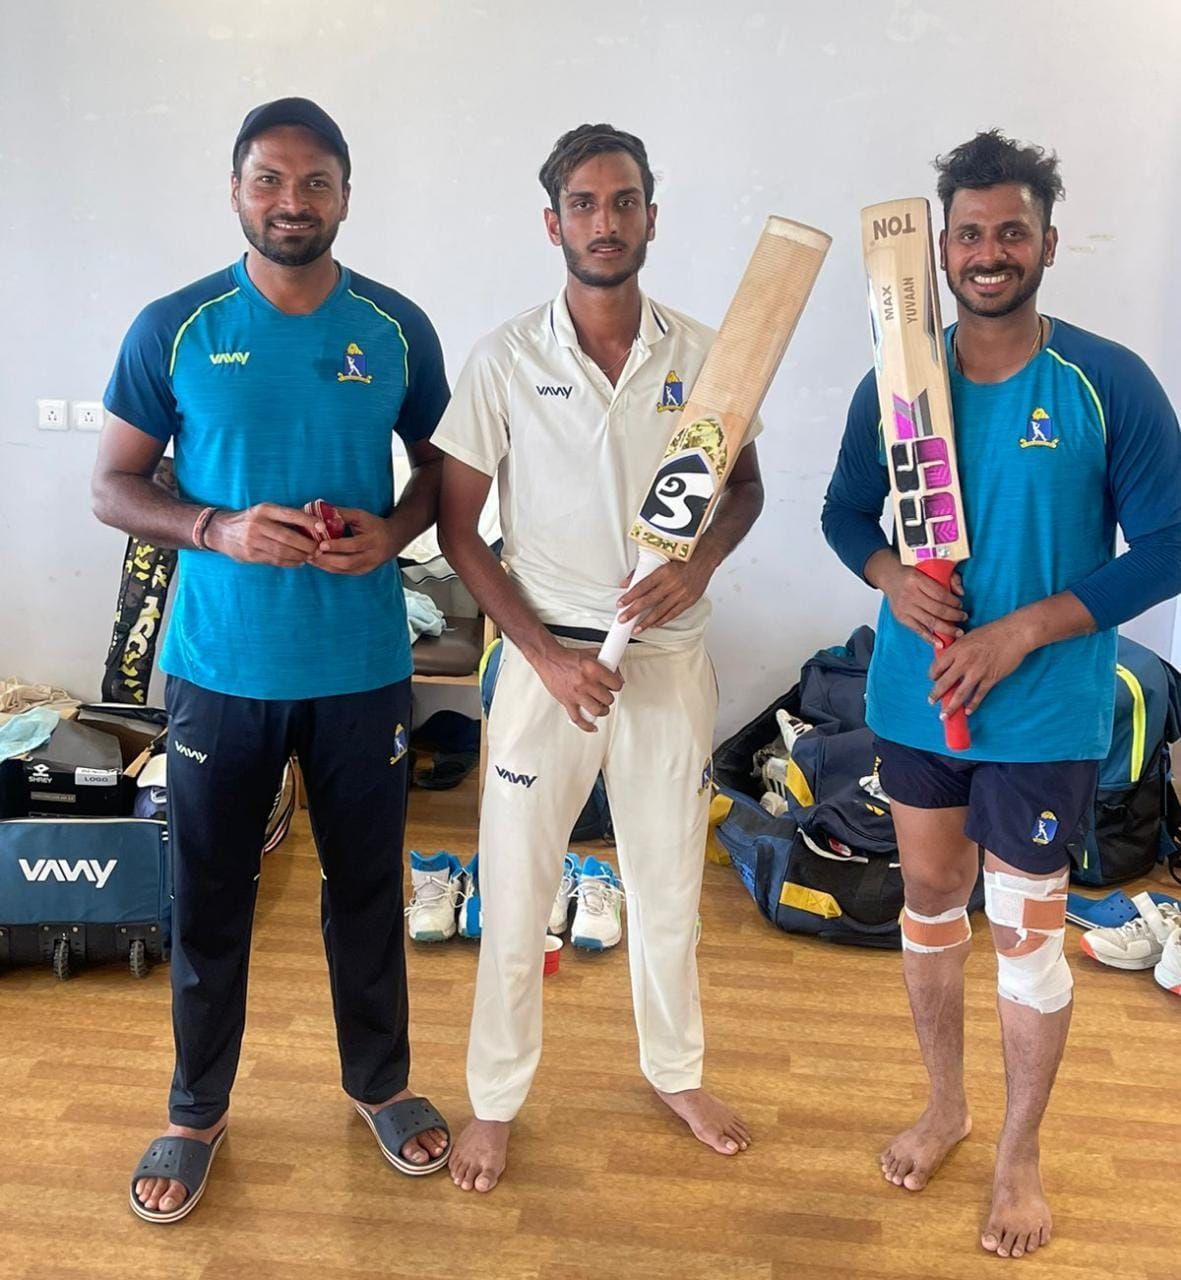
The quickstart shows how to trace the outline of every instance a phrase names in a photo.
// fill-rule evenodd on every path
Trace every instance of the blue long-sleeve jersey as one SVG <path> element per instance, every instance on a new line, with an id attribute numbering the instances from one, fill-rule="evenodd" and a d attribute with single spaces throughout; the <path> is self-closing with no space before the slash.
<path id="1" fill-rule="evenodd" d="M 998 384 L 975 384 L 962 376 L 949 358 L 959 472 L 972 557 L 961 566 L 969 626 L 979 626 L 1065 589 L 1074 592 L 1093 616 L 1098 631 L 1036 650 L 988 694 L 971 721 L 973 740 L 967 758 L 1021 762 L 1102 758 L 1110 744 L 1117 625 L 1181 591 L 1181 430 L 1166 395 L 1145 363 L 1127 349 L 1061 321 L 1052 321 L 1046 345 L 1020 372 Z M 890 544 L 879 523 L 889 487 L 875 381 L 871 371 L 854 393 L 838 462 L 826 496 L 822 521 L 826 538 L 843 562 L 860 576 L 871 554 Z M 867 697 L 867 720 L 882 737 L 939 753 L 946 750 L 937 710 L 928 704 L 931 647 L 898 623 L 883 599 Z M 1129 545 L 1124 555 L 1114 556 L 1117 524 Z M 950 353 L 953 325 L 944 336 Z"/>

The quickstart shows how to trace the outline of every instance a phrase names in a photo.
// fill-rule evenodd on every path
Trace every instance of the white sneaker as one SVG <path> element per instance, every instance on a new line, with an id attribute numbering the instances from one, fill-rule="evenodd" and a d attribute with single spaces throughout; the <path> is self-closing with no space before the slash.
<path id="1" fill-rule="evenodd" d="M 1175 929 L 1164 944 L 1162 956 L 1154 971 L 1154 978 L 1158 984 L 1175 995 L 1181 996 L 1181 929 Z"/>
<path id="2" fill-rule="evenodd" d="M 571 944 L 582 949 L 601 950 L 616 946 L 622 937 L 622 906 L 623 892 L 613 867 L 589 855 L 583 863 L 575 891 L 577 905 L 571 932 Z"/>
<path id="3" fill-rule="evenodd" d="M 482 904 L 479 885 L 478 852 L 461 871 L 458 922 L 458 932 L 461 937 L 479 939 L 482 934 Z"/>
<path id="4" fill-rule="evenodd" d="M 1131 898 L 1141 914 L 1122 926 L 1088 930 L 1083 936 L 1080 945 L 1085 954 L 1106 965 L 1127 970 L 1151 969 L 1160 960 L 1170 933 L 1181 928 L 1181 910 L 1169 903 L 1156 904 L 1147 892 Z"/>
<path id="5" fill-rule="evenodd" d="M 565 933 L 569 920 L 569 906 L 577 885 L 581 871 L 581 866 L 578 856 L 571 850 L 566 855 L 563 866 L 563 875 L 551 909 L 547 930 L 550 934 L 559 935 Z"/>
<path id="6" fill-rule="evenodd" d="M 460 898 L 462 869 L 459 859 L 443 850 L 429 857 L 411 850 L 410 861 L 413 894 L 406 911 L 410 939 L 420 943 L 441 942 L 455 935 L 457 927 L 456 913 Z"/>

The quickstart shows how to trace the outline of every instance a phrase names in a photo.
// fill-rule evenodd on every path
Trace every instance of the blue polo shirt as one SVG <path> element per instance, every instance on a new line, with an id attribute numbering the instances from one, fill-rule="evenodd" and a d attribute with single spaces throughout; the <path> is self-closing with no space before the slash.
<path id="1" fill-rule="evenodd" d="M 243 261 L 150 304 L 135 320 L 124 341 L 103 401 L 108 411 L 162 442 L 173 439 L 179 495 L 188 502 L 239 510 L 265 501 L 300 508 L 314 498 L 388 517 L 394 506 L 391 432 L 409 443 L 430 437 L 449 396 L 439 341 L 427 316 L 407 297 L 341 267 L 336 288 L 311 315 L 285 315 L 257 291 Z M 403 592 L 397 563 L 389 562 L 362 576 L 330 574 L 310 566 L 290 568 L 238 563 L 219 553 L 181 548 L 175 601 L 160 660 L 162 670 L 213 691 L 258 699 L 293 700 L 365 691 L 409 678 L 412 668 Z"/>
<path id="2" fill-rule="evenodd" d="M 969 721 L 972 743 L 964 758 L 1016 762 L 1100 759 L 1112 736 L 1117 625 L 1181 590 L 1181 431 L 1166 395 L 1143 361 L 1125 348 L 1061 321 L 1053 321 L 1044 349 L 1020 371 L 1000 384 L 975 384 L 956 371 L 947 342 L 960 482 L 972 556 L 960 566 L 970 627 L 977 627 L 1059 592 L 1072 590 L 1095 618 L 1097 632 L 1041 647 L 988 693 Z M 874 376 L 870 372 L 854 394 L 838 463 L 826 498 L 823 525 L 829 541 L 846 564 L 860 575 L 869 556 L 888 543 L 879 522 L 890 489 Z M 924 750 L 947 753 L 938 710 L 927 703 L 932 648 L 916 634 L 898 623 L 883 598 L 867 691 L 867 721 L 881 737 Z M 1127 553 L 1114 556 L 1117 524 L 1130 545 Z"/>

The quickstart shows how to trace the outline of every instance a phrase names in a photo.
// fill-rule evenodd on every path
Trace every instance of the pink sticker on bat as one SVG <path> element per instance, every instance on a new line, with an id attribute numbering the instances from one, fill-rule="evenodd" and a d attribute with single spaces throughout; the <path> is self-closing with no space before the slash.
<path id="1" fill-rule="evenodd" d="M 936 437 L 919 440 L 915 445 L 915 457 L 922 470 L 924 487 L 928 489 L 943 489 L 952 485 L 952 474 L 946 441 L 941 438 Z"/>

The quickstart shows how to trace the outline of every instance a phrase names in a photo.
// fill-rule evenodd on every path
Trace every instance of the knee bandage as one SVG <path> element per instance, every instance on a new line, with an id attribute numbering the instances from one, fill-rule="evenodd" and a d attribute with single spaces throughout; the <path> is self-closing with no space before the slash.
<path id="1" fill-rule="evenodd" d="M 1003 998 L 1046 1014 L 1060 1010 L 1070 1003 L 1073 979 L 1064 954 L 1064 946 L 1068 873 L 1051 880 L 1039 880 L 1013 874 L 985 870 L 986 914 L 993 925 L 1016 930 L 1017 940 L 1012 946 L 998 947 L 998 991 Z"/>
<path id="2" fill-rule="evenodd" d="M 905 905 L 900 919 L 903 949 L 922 954 L 936 954 L 970 941 L 971 937 L 971 928 L 966 909 L 961 906 L 934 916 L 921 915 Z"/>

